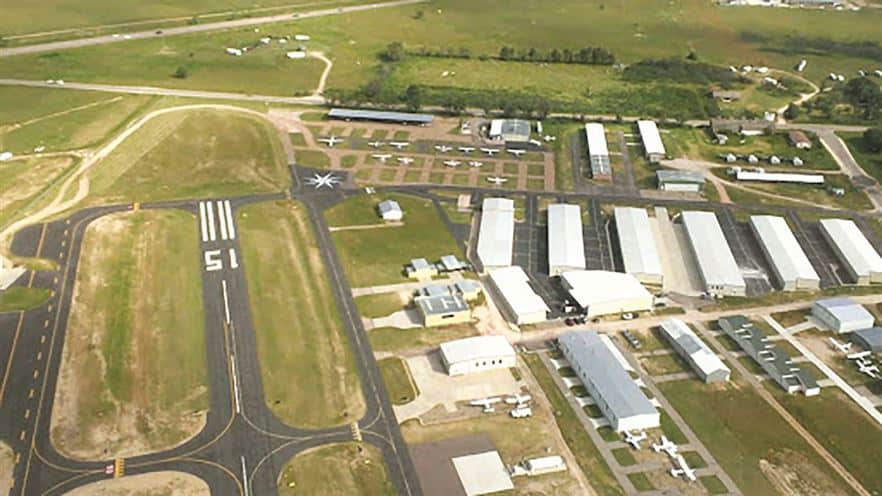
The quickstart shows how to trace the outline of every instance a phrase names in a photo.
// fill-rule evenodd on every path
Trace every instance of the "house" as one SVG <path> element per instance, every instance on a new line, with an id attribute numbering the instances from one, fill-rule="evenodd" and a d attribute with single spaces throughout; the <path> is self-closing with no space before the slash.
<path id="1" fill-rule="evenodd" d="M 793 130 L 788 133 L 788 139 L 792 146 L 804 150 L 808 150 L 812 148 L 812 142 L 808 136 L 802 131 L 797 130 Z"/>
<path id="2" fill-rule="evenodd" d="M 386 200 L 378 203 L 378 210 L 380 215 L 384 221 L 401 221 L 403 217 L 403 211 L 397 201 L 393 200 Z"/>

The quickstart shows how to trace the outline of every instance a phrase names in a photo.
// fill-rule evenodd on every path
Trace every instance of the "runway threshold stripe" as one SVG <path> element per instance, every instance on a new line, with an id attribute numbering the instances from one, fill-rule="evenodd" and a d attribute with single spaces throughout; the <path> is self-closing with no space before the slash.
<path id="1" fill-rule="evenodd" d="M 225 216 L 225 212 L 222 201 L 217 201 L 217 206 L 218 222 L 220 230 L 221 240 L 228 240 L 227 226 Z"/>
<path id="2" fill-rule="evenodd" d="M 235 228 L 234 221 L 232 214 L 230 201 L 224 201 L 224 207 L 226 212 L 226 216 L 228 227 L 229 238 L 233 241 L 236 237 L 236 232 Z"/>
<path id="3" fill-rule="evenodd" d="M 210 241 L 216 241 L 216 233 L 214 221 L 213 203 L 209 201 L 210 202 L 206 202 L 206 210 L 208 227 L 209 237 Z"/>
<path id="4" fill-rule="evenodd" d="M 199 202 L 200 227 L 200 229 L 202 242 L 208 242 L 208 237 L 206 221 L 206 210 L 204 202 Z"/>

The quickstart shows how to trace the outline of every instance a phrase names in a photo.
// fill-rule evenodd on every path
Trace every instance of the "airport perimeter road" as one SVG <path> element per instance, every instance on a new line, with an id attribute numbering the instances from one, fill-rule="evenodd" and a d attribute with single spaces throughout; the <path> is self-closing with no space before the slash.
<path id="1" fill-rule="evenodd" d="M 876 211 L 882 210 L 882 191 L 876 179 L 866 173 L 854 158 L 847 146 L 831 129 L 826 128 L 817 130 L 817 134 L 822 144 L 834 158 L 840 168 L 851 180 L 854 185 L 866 192 L 874 206 Z"/>
<path id="2" fill-rule="evenodd" d="M 0 49 L 0 57 L 61 50 L 142 39 L 172 36 L 239 28 L 319 17 L 414 4 L 423 3 L 429 0 L 396 0 L 390 2 L 386 2 L 311 11 L 294 14 L 289 13 L 277 15 L 233 20 L 214 23 L 210 23 L 132 32 L 124 35 L 109 35 L 45 43 Z"/>

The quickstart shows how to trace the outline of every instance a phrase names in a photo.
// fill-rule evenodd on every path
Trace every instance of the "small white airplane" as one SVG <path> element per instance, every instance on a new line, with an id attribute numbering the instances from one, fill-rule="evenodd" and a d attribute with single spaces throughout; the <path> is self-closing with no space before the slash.
<path id="1" fill-rule="evenodd" d="M 442 153 L 446 153 L 452 150 L 452 147 L 445 145 L 435 145 L 434 148 L 435 150 L 440 152 Z"/>
<path id="2" fill-rule="evenodd" d="M 380 162 L 385 163 L 388 159 L 392 157 L 392 155 L 390 154 L 373 154 L 372 157 L 373 158 L 380 161 Z"/>
<path id="3" fill-rule="evenodd" d="M 879 370 L 878 366 L 874 364 L 862 365 L 859 364 L 858 368 L 859 372 L 860 372 L 874 379 L 878 378 Z"/>
<path id="4" fill-rule="evenodd" d="M 410 142 L 390 142 L 389 144 L 394 147 L 400 150 L 408 146 L 409 146 Z"/>
<path id="5" fill-rule="evenodd" d="M 466 154 L 468 154 L 475 150 L 475 148 L 474 147 L 462 146 L 457 148 L 459 149 L 458 150 Z"/>
<path id="6" fill-rule="evenodd" d="M 508 178 L 499 177 L 497 176 L 492 176 L 494 177 L 489 177 L 488 176 L 487 181 L 496 185 L 501 185 L 508 181 Z"/>
<path id="7" fill-rule="evenodd" d="M 502 401 L 501 398 L 495 397 L 488 398 L 480 399 L 470 401 L 468 405 L 482 407 L 484 413 L 492 413 L 496 411 L 493 405 Z"/>
<path id="8" fill-rule="evenodd" d="M 678 448 L 676 444 L 670 441 L 667 437 L 663 435 L 660 440 L 660 443 L 653 443 L 651 446 L 656 453 L 665 452 L 672 458 L 676 457 Z"/>
<path id="9" fill-rule="evenodd" d="M 500 151 L 499 149 L 489 148 L 480 148 L 481 151 L 492 157 L 492 156 Z"/>
<path id="10" fill-rule="evenodd" d="M 515 394 L 505 398 L 505 403 L 511 405 L 519 405 L 528 403 L 532 399 L 531 395 L 527 394 Z"/>
<path id="11" fill-rule="evenodd" d="M 625 442 L 631 445 L 635 450 L 641 450 L 640 442 L 648 438 L 646 432 L 642 431 L 636 435 L 633 434 L 629 431 L 625 431 Z"/>
<path id="12" fill-rule="evenodd" d="M 506 151 L 511 154 L 518 158 L 523 154 L 526 153 L 526 150 L 518 149 L 507 149 Z"/>
<path id="13" fill-rule="evenodd" d="M 368 145 L 374 148 L 379 148 L 383 146 L 384 144 L 384 142 L 380 141 L 370 141 L 372 142 L 368 142 Z"/>
<path id="14" fill-rule="evenodd" d="M 442 163 L 446 166 L 453 167 L 457 167 L 462 164 L 461 163 L 460 161 L 456 160 L 447 160 Z"/>
<path id="15" fill-rule="evenodd" d="M 670 473 L 674 477 L 678 477 L 682 476 L 689 481 L 693 482 L 697 479 L 693 469 L 689 467 L 682 455 L 678 455 L 675 459 L 677 467 L 671 469 Z"/>
<path id="16" fill-rule="evenodd" d="M 832 337 L 830 337 L 829 340 L 831 345 L 834 349 L 839 351 L 844 354 L 848 353 L 853 343 L 849 342 L 850 343 L 843 343 L 839 341 Z"/>
<path id="17" fill-rule="evenodd" d="M 510 411 L 510 416 L 516 419 L 530 417 L 532 416 L 532 409 L 527 406 L 520 406 Z"/>
<path id="18" fill-rule="evenodd" d="M 468 164 L 472 167 L 481 167 L 483 164 L 483 162 L 477 161 L 469 161 Z"/>
<path id="19" fill-rule="evenodd" d="M 535 146 L 541 146 L 541 142 L 535 139 L 531 139 L 530 141 L 529 139 L 529 143 L 534 145 Z"/>
<path id="20" fill-rule="evenodd" d="M 861 360 L 872 355 L 872 351 L 862 351 L 864 352 L 859 352 L 850 354 L 846 356 L 847 359 L 852 360 Z"/>
<path id="21" fill-rule="evenodd" d="M 320 142 L 326 143 L 329 147 L 333 147 L 338 143 L 342 142 L 343 140 L 333 135 L 329 136 L 331 137 L 325 138 L 321 138 L 317 140 Z"/>
<path id="22" fill-rule="evenodd" d="M 406 165 L 410 164 L 414 162 L 414 159 L 409 157 L 397 157 L 396 160 L 400 163 Z"/>
<path id="23" fill-rule="evenodd" d="M 546 142 L 551 142 L 556 141 L 556 136 L 549 135 L 545 135 L 542 139 Z"/>

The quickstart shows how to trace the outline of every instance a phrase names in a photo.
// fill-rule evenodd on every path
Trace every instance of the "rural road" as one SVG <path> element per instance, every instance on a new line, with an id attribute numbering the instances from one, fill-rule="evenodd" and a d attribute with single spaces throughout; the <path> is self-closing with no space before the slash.
<path id="1" fill-rule="evenodd" d="M 882 209 L 882 191 L 878 182 L 871 176 L 865 172 L 857 162 L 844 142 L 830 129 L 818 129 L 817 135 L 823 145 L 833 157 L 839 166 L 843 173 L 847 175 L 855 186 L 861 189 L 867 194 L 874 206 L 875 211 Z"/>
<path id="2" fill-rule="evenodd" d="M 233 20 L 214 23 L 200 24 L 169 28 L 158 30 L 153 29 L 128 33 L 123 36 L 106 35 L 102 36 L 45 43 L 0 49 L 0 57 L 61 50 L 136 40 L 232 29 L 318 17 L 371 10 L 381 8 L 401 6 L 426 2 L 428 0 L 395 0 L 395 1 L 318 10 L 308 12 L 298 13 L 296 17 L 290 13 L 277 15 Z"/>

